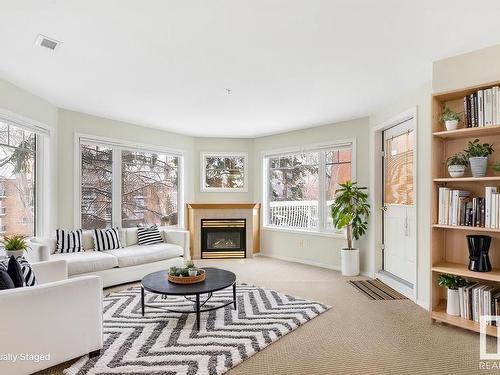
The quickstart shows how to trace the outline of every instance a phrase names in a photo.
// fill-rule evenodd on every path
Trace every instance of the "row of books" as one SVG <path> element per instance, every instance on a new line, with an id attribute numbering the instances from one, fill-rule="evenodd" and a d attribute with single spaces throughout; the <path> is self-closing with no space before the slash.
<path id="1" fill-rule="evenodd" d="M 469 191 L 453 189 L 442 187 L 439 188 L 438 209 L 438 224 L 457 226 L 486 227 L 484 228 L 500 228 L 500 193 L 498 193 L 496 187 L 485 187 L 485 197 L 475 197 L 471 198 Z"/>
<path id="2" fill-rule="evenodd" d="M 500 291 L 491 286 L 477 283 L 473 283 L 459 289 L 459 300 L 460 314 L 461 318 L 478 322 L 481 315 L 500 315 Z"/>
<path id="3" fill-rule="evenodd" d="M 478 127 L 495 125 L 500 124 L 500 87 L 496 86 L 489 89 L 480 90 L 468 96 L 464 97 L 464 121 L 466 127 Z"/>

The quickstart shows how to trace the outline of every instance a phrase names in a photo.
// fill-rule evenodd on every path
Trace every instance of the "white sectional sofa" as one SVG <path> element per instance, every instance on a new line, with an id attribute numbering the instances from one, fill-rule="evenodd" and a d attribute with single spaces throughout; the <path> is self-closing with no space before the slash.
<path id="1" fill-rule="evenodd" d="M 0 354 L 4 356 L 0 362 L 0 375 L 25 375 L 41 370 L 86 354 L 97 355 L 103 344 L 102 308 L 103 294 L 101 278 L 94 276 L 85 276 L 68 279 L 68 264 L 63 260 L 32 263 L 32 267 L 36 275 L 38 284 L 34 286 L 4 290 L 0 291 L 0 301 L 2 324 L 0 331 Z"/>
<path id="2" fill-rule="evenodd" d="M 137 241 L 137 228 L 119 229 L 120 243 L 125 247 L 115 250 L 95 251 L 92 231 L 83 231 L 83 246 L 85 251 L 81 252 L 60 254 L 55 252 L 56 244 L 55 238 L 32 238 L 30 245 L 33 251 L 28 255 L 31 261 L 58 260 L 63 260 L 67 261 L 69 278 L 78 277 L 84 275 L 96 275 L 102 278 L 103 286 L 106 287 L 139 280 L 147 274 L 153 272 L 167 269 L 173 266 L 181 266 L 185 260 L 189 260 L 189 232 L 184 230 L 165 228 L 160 229 L 164 242 L 160 244 L 150 245 L 139 245 Z"/>

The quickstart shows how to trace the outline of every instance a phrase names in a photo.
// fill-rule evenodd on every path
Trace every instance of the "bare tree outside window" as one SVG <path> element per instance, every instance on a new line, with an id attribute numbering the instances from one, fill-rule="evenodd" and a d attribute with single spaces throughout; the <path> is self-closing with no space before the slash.
<path id="1" fill-rule="evenodd" d="M 178 225 L 178 205 L 179 157 L 162 154 L 140 152 L 122 151 L 122 227 L 133 227 L 146 224 L 173 225 Z"/>
<path id="2" fill-rule="evenodd" d="M 351 149 L 338 149 L 334 150 L 328 151 L 325 154 L 325 164 L 326 202 L 327 206 L 326 208 L 327 226 L 329 230 L 334 228 L 330 213 L 332 204 L 333 204 L 335 193 L 339 187 L 339 183 L 344 183 L 351 180 Z"/>
<path id="3" fill-rule="evenodd" d="M 103 228 L 112 226 L 112 183 L 113 179 L 112 170 L 113 157 L 111 148 L 103 146 L 86 144 L 81 144 L 81 224 L 83 229 Z"/>
<path id="4" fill-rule="evenodd" d="M 203 166 L 202 175 L 203 173 L 202 191 L 220 190 L 231 191 L 241 191 L 245 189 L 246 167 L 246 155 L 243 154 L 239 155 L 228 155 L 202 154 L 202 160 Z"/>
<path id="5" fill-rule="evenodd" d="M 36 134 L 15 126 L 0 122 L 0 234 L 18 234 L 26 236 L 35 236 L 35 205 L 36 163 Z"/>

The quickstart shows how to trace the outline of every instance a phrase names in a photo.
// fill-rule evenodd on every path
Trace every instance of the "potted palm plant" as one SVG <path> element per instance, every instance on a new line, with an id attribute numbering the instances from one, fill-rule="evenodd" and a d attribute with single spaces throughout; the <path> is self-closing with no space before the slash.
<path id="1" fill-rule="evenodd" d="M 466 156 L 462 153 L 458 153 L 446 159 L 446 163 L 450 176 L 454 178 L 461 177 L 464 175 L 466 167 L 468 164 L 468 160 Z"/>
<path id="2" fill-rule="evenodd" d="M 336 191 L 334 201 L 331 207 L 331 215 L 334 226 L 338 229 L 346 229 L 347 239 L 347 248 L 341 249 L 341 265 L 342 275 L 347 276 L 355 276 L 359 274 L 359 249 L 353 247 L 353 239 L 357 240 L 367 231 L 367 218 L 370 212 L 370 206 L 368 203 L 368 195 L 365 191 L 367 187 L 358 187 L 356 182 L 348 181 L 340 185 L 340 188 Z"/>
<path id="3" fill-rule="evenodd" d="M 1 242 L 3 244 L 7 257 L 13 256 L 16 258 L 24 255 L 24 251 L 28 251 L 29 247 L 25 237 L 21 235 L 13 234 L 14 235 L 4 236 Z"/>
<path id="4" fill-rule="evenodd" d="M 452 275 L 443 274 L 439 276 L 438 283 L 439 286 L 447 287 L 447 314 L 456 316 L 460 316 L 459 293 L 458 287 L 459 288 L 467 286 L 467 281 L 461 277 Z"/>
<path id="5" fill-rule="evenodd" d="M 464 151 L 466 156 L 468 157 L 473 177 L 482 177 L 486 175 L 486 172 L 488 160 L 488 156 L 494 152 L 493 145 L 486 143 L 481 144 L 478 138 L 473 141 L 469 141 L 467 149 Z"/>
<path id="6" fill-rule="evenodd" d="M 446 129 L 449 130 L 455 130 L 457 127 L 460 119 L 459 114 L 453 111 L 448 107 L 445 107 L 442 112 L 441 116 L 440 117 L 440 122 L 445 124 Z"/>

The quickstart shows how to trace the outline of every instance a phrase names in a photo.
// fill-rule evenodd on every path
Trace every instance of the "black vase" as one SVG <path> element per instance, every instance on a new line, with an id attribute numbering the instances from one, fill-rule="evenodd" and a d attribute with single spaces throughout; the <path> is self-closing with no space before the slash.
<path id="1" fill-rule="evenodd" d="M 469 258 L 470 260 L 468 268 L 469 270 L 477 272 L 488 272 L 492 270 L 492 269 L 488 254 L 491 241 L 491 237 L 484 235 L 467 235 L 467 240 L 469 252 Z"/>

